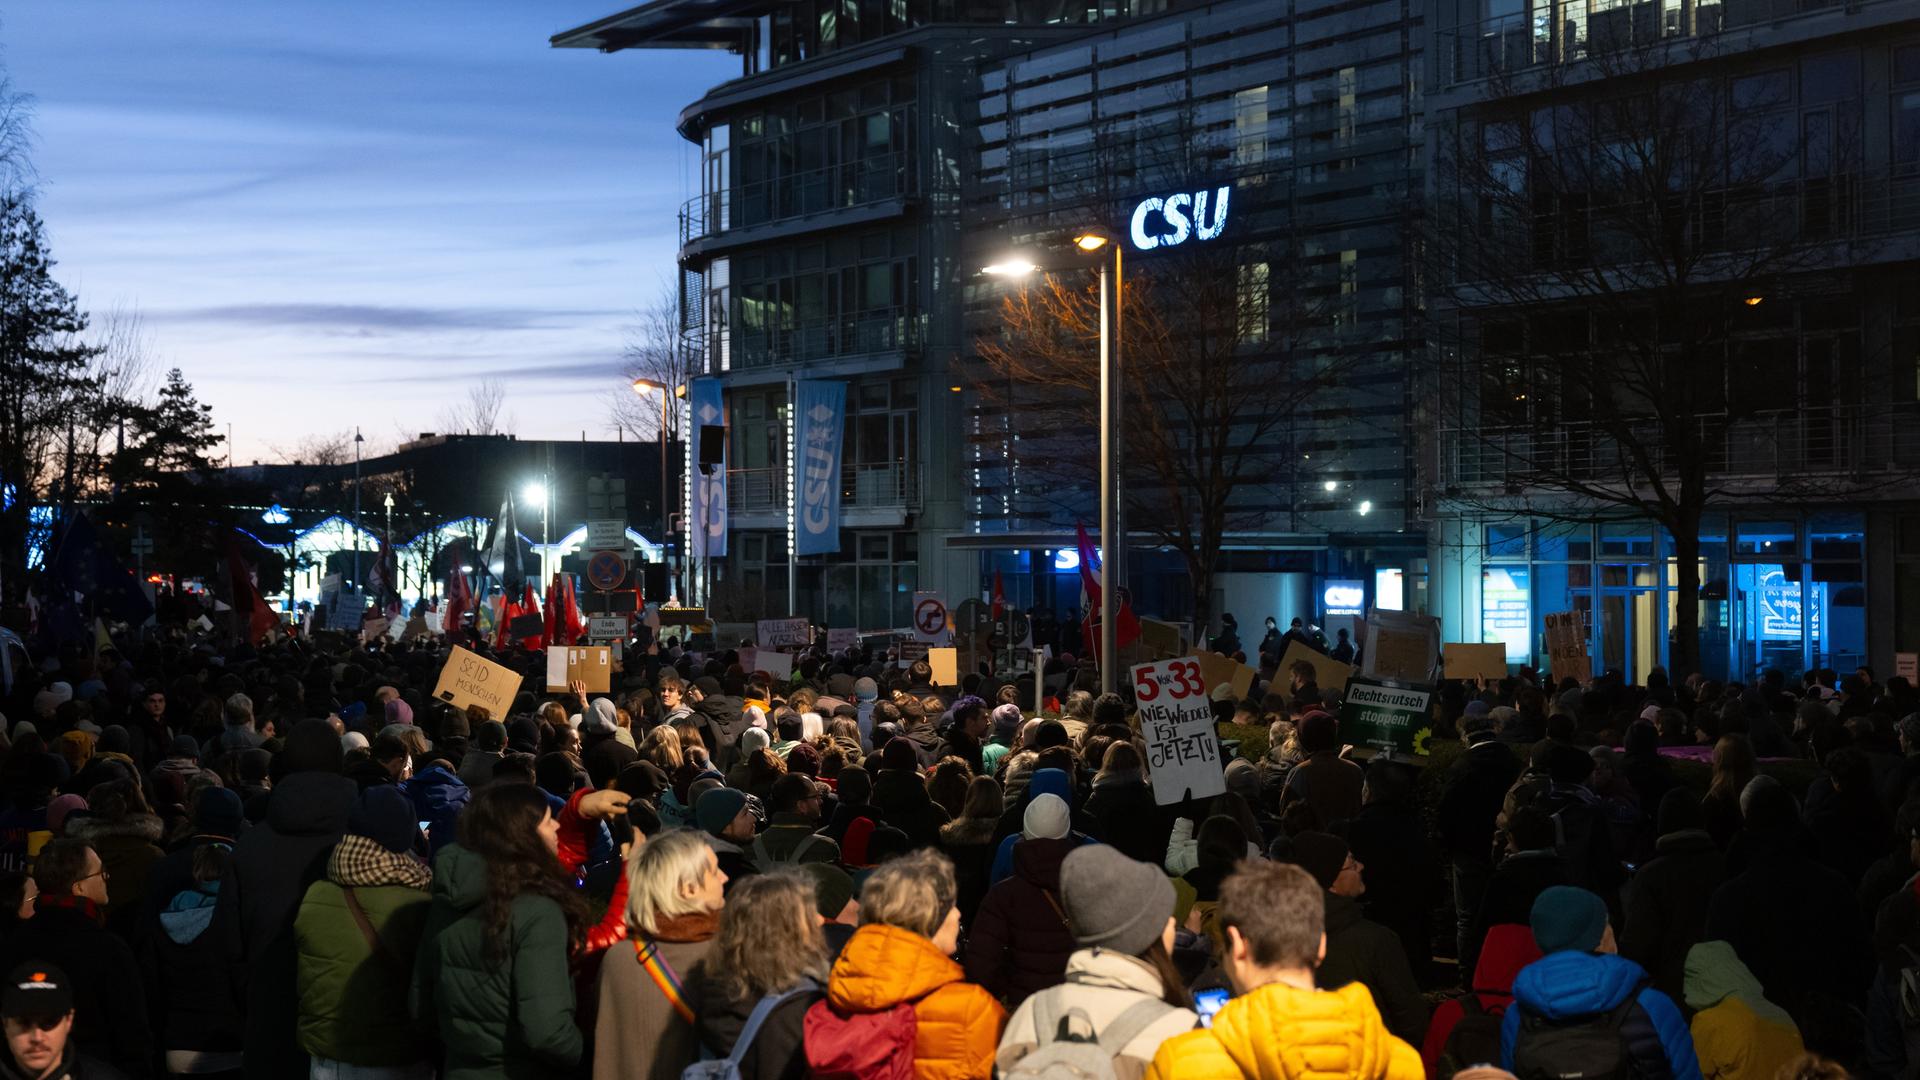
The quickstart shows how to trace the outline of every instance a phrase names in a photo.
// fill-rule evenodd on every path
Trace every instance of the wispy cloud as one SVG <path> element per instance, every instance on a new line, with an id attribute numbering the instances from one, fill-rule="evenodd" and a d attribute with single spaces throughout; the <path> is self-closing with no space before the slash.
<path id="1" fill-rule="evenodd" d="M 284 303 L 266 302 L 149 312 L 150 321 L 309 329 L 351 336 L 436 332 L 450 330 L 536 330 L 572 325 L 580 320 L 618 316 L 619 312 L 464 307 L 430 307 L 354 304 Z"/>

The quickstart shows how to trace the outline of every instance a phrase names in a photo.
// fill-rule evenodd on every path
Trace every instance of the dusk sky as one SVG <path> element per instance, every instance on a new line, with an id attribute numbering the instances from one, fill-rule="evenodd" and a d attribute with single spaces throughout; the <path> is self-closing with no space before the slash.
<path id="1" fill-rule="evenodd" d="M 632 5 L 618 0 L 277 0 L 269 4 L 228 0 L 42 0 L 0 6 L 0 44 L 14 86 L 34 97 L 35 164 L 58 276 L 89 310 L 139 309 L 161 368 L 178 365 L 234 433 L 235 461 L 274 460 L 306 435 L 361 427 L 380 446 L 436 427 L 435 418 L 476 379 L 502 378 L 522 437 L 611 437 L 605 396 L 616 387 L 624 326 L 673 279 L 677 209 L 698 182 L 691 149 L 671 128 L 679 110 L 708 86 L 739 73 L 739 58 L 720 52 L 552 50 L 548 36 Z"/>

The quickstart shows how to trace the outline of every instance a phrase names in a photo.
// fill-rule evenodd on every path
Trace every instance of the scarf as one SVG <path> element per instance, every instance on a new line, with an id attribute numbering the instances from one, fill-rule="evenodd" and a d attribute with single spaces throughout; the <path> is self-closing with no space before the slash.
<path id="1" fill-rule="evenodd" d="M 652 935 L 655 940 L 670 943 L 690 943 L 711 940 L 717 933 L 720 914 L 716 911 L 700 911 L 693 913 L 668 917 L 656 920 L 656 932 Z"/>
<path id="2" fill-rule="evenodd" d="M 105 911 L 97 903 L 88 898 L 73 894 L 51 896 L 42 894 L 35 901 L 36 911 L 59 909 L 76 911 L 84 915 L 103 929 L 106 921 Z"/>
<path id="3" fill-rule="evenodd" d="M 392 852 L 371 838 L 347 833 L 340 840 L 329 859 L 327 877 L 329 881 L 344 888 L 394 885 L 425 891 L 431 889 L 431 869 L 408 854 Z"/>

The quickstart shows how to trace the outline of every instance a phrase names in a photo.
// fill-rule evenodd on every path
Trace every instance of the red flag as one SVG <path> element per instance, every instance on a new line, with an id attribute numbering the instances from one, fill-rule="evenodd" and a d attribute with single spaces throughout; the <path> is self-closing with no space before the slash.
<path id="1" fill-rule="evenodd" d="M 585 639 L 588 627 L 579 609 L 576 586 L 573 575 L 564 575 L 564 623 L 570 636 L 569 644 L 573 644 Z"/>
<path id="2" fill-rule="evenodd" d="M 246 620 L 248 643 L 256 643 L 281 624 L 280 620 L 257 589 L 236 545 L 229 545 L 229 573 L 236 621 L 243 616 Z"/>
<path id="3" fill-rule="evenodd" d="M 463 620 L 473 607 L 473 600 L 470 588 L 458 560 L 459 556 L 455 551 L 446 588 L 446 594 L 442 610 L 442 628 L 445 635 L 453 639 L 461 632 Z"/>
<path id="4" fill-rule="evenodd" d="M 493 644 L 496 651 L 503 651 L 507 646 L 512 623 L 521 613 L 519 604 L 511 599 L 505 599 L 495 626 Z"/>
<path id="5" fill-rule="evenodd" d="M 545 648 L 544 621 L 541 605 L 530 582 L 524 586 L 523 598 L 519 608 L 520 617 L 524 620 L 520 627 L 513 628 L 512 636 L 520 638 L 525 648 L 532 652 L 540 652 Z"/>
<path id="6" fill-rule="evenodd" d="M 1007 609 L 1007 605 L 1001 573 L 996 569 L 994 575 L 994 579 L 991 602 L 991 617 L 996 620 L 1000 619 Z"/>
<path id="7" fill-rule="evenodd" d="M 1087 652 L 1099 658 L 1098 623 L 1101 617 L 1102 587 L 1104 568 L 1083 524 L 1077 524 L 1077 538 L 1082 586 L 1087 599 L 1083 638 Z M 1139 639 L 1141 632 L 1140 622 L 1133 610 L 1127 590 L 1120 588 L 1120 608 L 1116 616 L 1116 647 L 1124 647 Z"/>
<path id="8" fill-rule="evenodd" d="M 562 646 L 571 644 L 560 631 L 555 622 L 561 608 L 560 582 L 561 574 L 556 573 L 549 583 L 548 602 L 545 610 L 543 624 L 545 641 Z"/>

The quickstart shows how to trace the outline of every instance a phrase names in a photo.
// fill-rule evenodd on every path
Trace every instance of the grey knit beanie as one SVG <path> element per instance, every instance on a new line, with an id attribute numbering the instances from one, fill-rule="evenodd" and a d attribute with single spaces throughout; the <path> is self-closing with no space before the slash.
<path id="1" fill-rule="evenodd" d="M 1106 844 L 1081 845 L 1067 855 L 1061 866 L 1061 899 L 1078 946 L 1099 947 L 1130 956 L 1140 956 L 1161 936 L 1175 909 L 1175 892 L 1171 880 L 1158 868 L 1130 858 Z"/>

